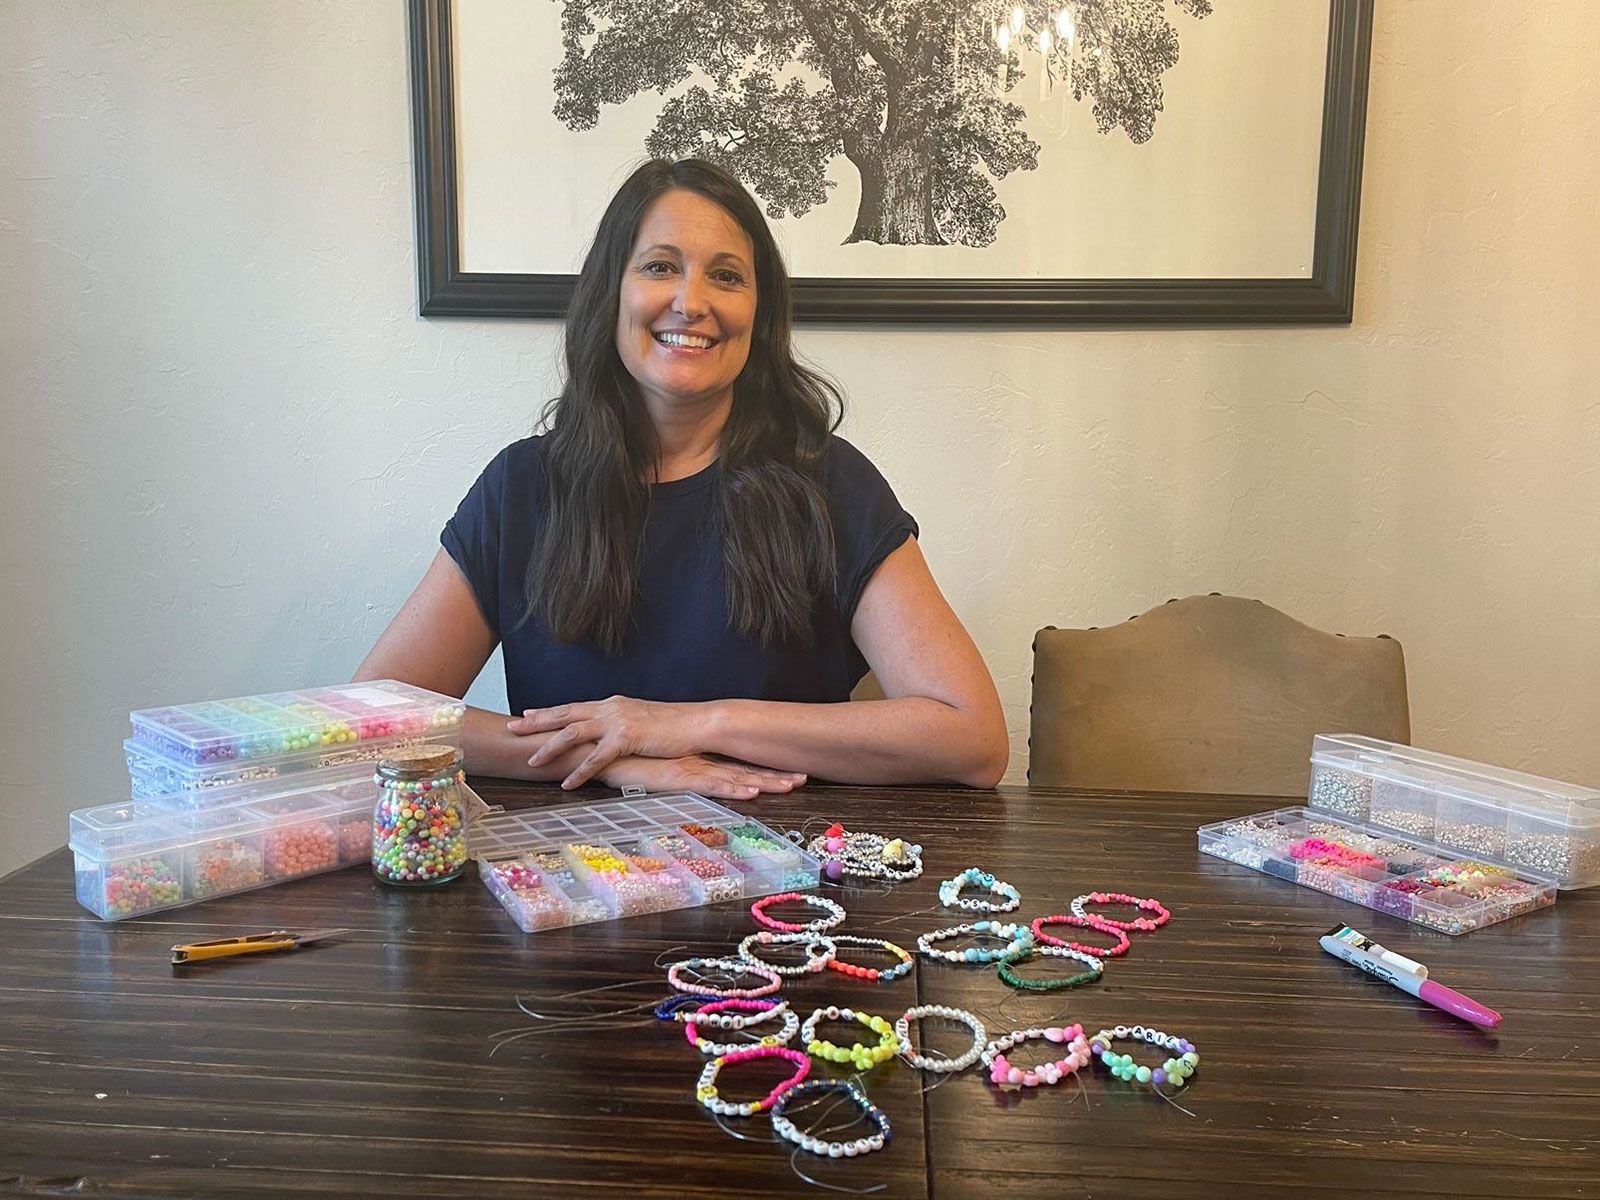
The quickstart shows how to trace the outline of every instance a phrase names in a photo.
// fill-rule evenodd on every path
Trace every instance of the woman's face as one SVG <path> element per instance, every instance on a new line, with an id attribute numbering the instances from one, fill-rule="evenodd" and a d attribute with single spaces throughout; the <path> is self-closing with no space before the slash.
<path id="1" fill-rule="evenodd" d="M 757 301 L 753 246 L 743 229 L 725 209 L 695 192 L 676 188 L 661 195 L 644 214 L 621 284 L 616 339 L 619 357 L 652 408 L 731 399 L 731 387 L 747 362 Z"/>

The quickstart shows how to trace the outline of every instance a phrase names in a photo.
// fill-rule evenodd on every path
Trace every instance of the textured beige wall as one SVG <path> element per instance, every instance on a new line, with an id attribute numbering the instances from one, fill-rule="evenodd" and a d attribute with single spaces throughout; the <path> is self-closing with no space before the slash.
<path id="1" fill-rule="evenodd" d="M 126 710 L 133 706 L 345 677 L 417 577 L 443 518 L 492 452 L 521 433 L 553 380 L 554 333 L 548 324 L 416 320 L 403 29 L 396 4 L 68 5 L 12 0 L 0 17 L 0 291 L 10 303 L 0 327 L 0 499 L 6 508 L 0 609 L 1 871 L 62 842 L 67 810 L 121 795 Z M 882 466 L 923 524 L 929 558 L 998 674 L 1023 771 L 1030 638 L 1038 625 L 1113 623 L 1176 594 L 1214 590 L 1257 596 L 1325 629 L 1399 636 L 1409 653 L 1416 741 L 1537 771 L 1600 783 L 1600 404 L 1593 313 L 1600 298 L 1599 5 L 1386 0 L 1378 6 L 1356 321 L 1352 328 L 1208 332 L 808 331 L 803 349 L 842 378 L 855 402 L 848 432 Z"/>

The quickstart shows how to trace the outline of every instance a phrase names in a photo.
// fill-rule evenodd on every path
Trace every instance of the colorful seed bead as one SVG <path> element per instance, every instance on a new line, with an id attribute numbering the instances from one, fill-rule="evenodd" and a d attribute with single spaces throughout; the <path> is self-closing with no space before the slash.
<path id="1" fill-rule="evenodd" d="M 1185 1039 L 1140 1025 L 1130 1027 L 1121 1025 L 1098 1032 L 1090 1042 L 1089 1051 L 1120 1080 L 1160 1086 L 1181 1087 L 1199 1066 L 1199 1056 L 1194 1046 Z M 1174 1052 L 1159 1068 L 1153 1069 L 1137 1065 L 1130 1055 L 1120 1054 L 1111 1049 L 1113 1042 L 1132 1038 Z"/>
<path id="2" fill-rule="evenodd" d="M 1171 918 L 1171 912 L 1157 900 L 1138 897 L 1122 893 L 1092 892 L 1075 898 L 1069 907 L 1072 914 L 1081 918 L 1087 918 L 1086 907 L 1089 903 L 1100 904 L 1112 903 L 1132 905 L 1141 910 L 1156 913 L 1154 917 L 1138 917 L 1131 921 L 1121 921 L 1094 914 L 1096 919 L 1105 925 L 1119 929 L 1149 932 L 1166 924 Z"/>
<path id="3" fill-rule="evenodd" d="M 680 860 L 682 866 L 701 880 L 704 885 L 707 903 L 711 903 L 740 898 L 744 891 L 742 878 L 712 860 L 686 857 Z"/>
<path id="4" fill-rule="evenodd" d="M 899 1053 L 900 1039 L 888 1021 L 881 1017 L 847 1008 L 830 1006 L 814 1010 L 801 1028 L 801 1041 L 812 1056 L 828 1061 L 852 1065 L 857 1071 L 867 1071 Z M 846 1049 L 816 1037 L 817 1027 L 824 1020 L 856 1021 L 878 1035 L 878 1044 L 869 1046 L 857 1041 Z"/>
<path id="5" fill-rule="evenodd" d="M 514 891 L 542 889 L 543 885 L 540 874 L 522 863 L 513 861 L 494 864 L 491 869 L 500 882 L 507 888 Z"/>
<path id="6" fill-rule="evenodd" d="M 111 864 L 106 869 L 103 886 L 105 912 L 111 919 L 123 917 L 178 903 L 182 897 L 182 885 L 177 873 L 163 856 L 150 856 Z"/>
<path id="7" fill-rule="evenodd" d="M 685 833 L 699 841 L 703 844 L 715 848 L 729 846 L 729 837 L 727 833 L 719 828 L 704 826 L 696 824 L 690 824 L 681 827 Z"/>
<path id="8" fill-rule="evenodd" d="M 1020 990 L 1044 992 L 1066 989 L 1098 981 L 1104 970 L 1104 962 L 1099 958 L 1068 946 L 1036 946 L 1030 951 L 1014 959 L 1000 962 L 997 974 L 1003 983 Z M 1067 977 L 1038 979 L 1020 977 L 1015 971 L 1016 965 L 1035 957 L 1062 957 L 1074 959 L 1085 964 L 1088 970 Z"/>
<path id="9" fill-rule="evenodd" d="M 1091 1050 L 1081 1025 L 1074 1024 L 1066 1027 L 1047 1027 L 1018 1030 L 989 1043 L 982 1052 L 982 1060 L 989 1073 L 989 1082 L 997 1086 L 1011 1085 L 1026 1088 L 1056 1085 L 1064 1078 L 1075 1074 L 1090 1061 Z M 1017 1046 L 1033 1040 L 1042 1040 L 1066 1046 L 1067 1052 L 1060 1058 L 1029 1068 L 1020 1068 L 1012 1065 L 1007 1054 Z"/>

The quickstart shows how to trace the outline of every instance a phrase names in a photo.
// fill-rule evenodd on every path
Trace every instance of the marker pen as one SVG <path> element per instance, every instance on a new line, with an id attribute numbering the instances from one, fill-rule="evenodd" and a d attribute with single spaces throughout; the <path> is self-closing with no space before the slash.
<path id="1" fill-rule="evenodd" d="M 1320 939 L 1320 946 L 1329 953 L 1465 1021 L 1489 1028 L 1497 1027 L 1502 1019 L 1500 1014 L 1458 992 L 1430 980 L 1426 966 L 1384 948 L 1347 925 L 1336 926 Z"/>

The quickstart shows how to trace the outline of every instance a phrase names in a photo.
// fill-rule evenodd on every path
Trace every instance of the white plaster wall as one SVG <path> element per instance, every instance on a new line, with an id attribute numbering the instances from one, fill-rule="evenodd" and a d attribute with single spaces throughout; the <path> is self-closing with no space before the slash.
<path id="1" fill-rule="evenodd" d="M 0 580 L 0 872 L 62 843 L 69 809 L 118 797 L 126 783 L 120 748 L 130 707 L 346 678 L 432 554 L 438 527 L 493 451 L 523 433 L 554 379 L 555 328 L 547 323 L 417 320 L 403 26 L 398 3 L 72 4 L 9 0 L 0 14 L 0 395 L 4 573 Z M 1378 6 L 1356 321 L 1349 329 L 1166 332 L 803 331 L 802 348 L 844 381 L 855 403 L 847 432 L 879 463 L 923 525 L 928 556 L 996 671 L 1013 728 L 1015 778 L 1025 767 L 1030 636 L 1039 625 L 1114 623 L 1174 595 L 1213 590 L 1257 596 L 1327 630 L 1397 635 L 1407 649 L 1418 743 L 1600 784 L 1600 403 L 1593 313 L 1600 298 L 1599 8 L 1585 0 L 1508 5 L 1486 0 L 1386 0 Z M 501 699 L 494 663 L 473 699 Z"/>

